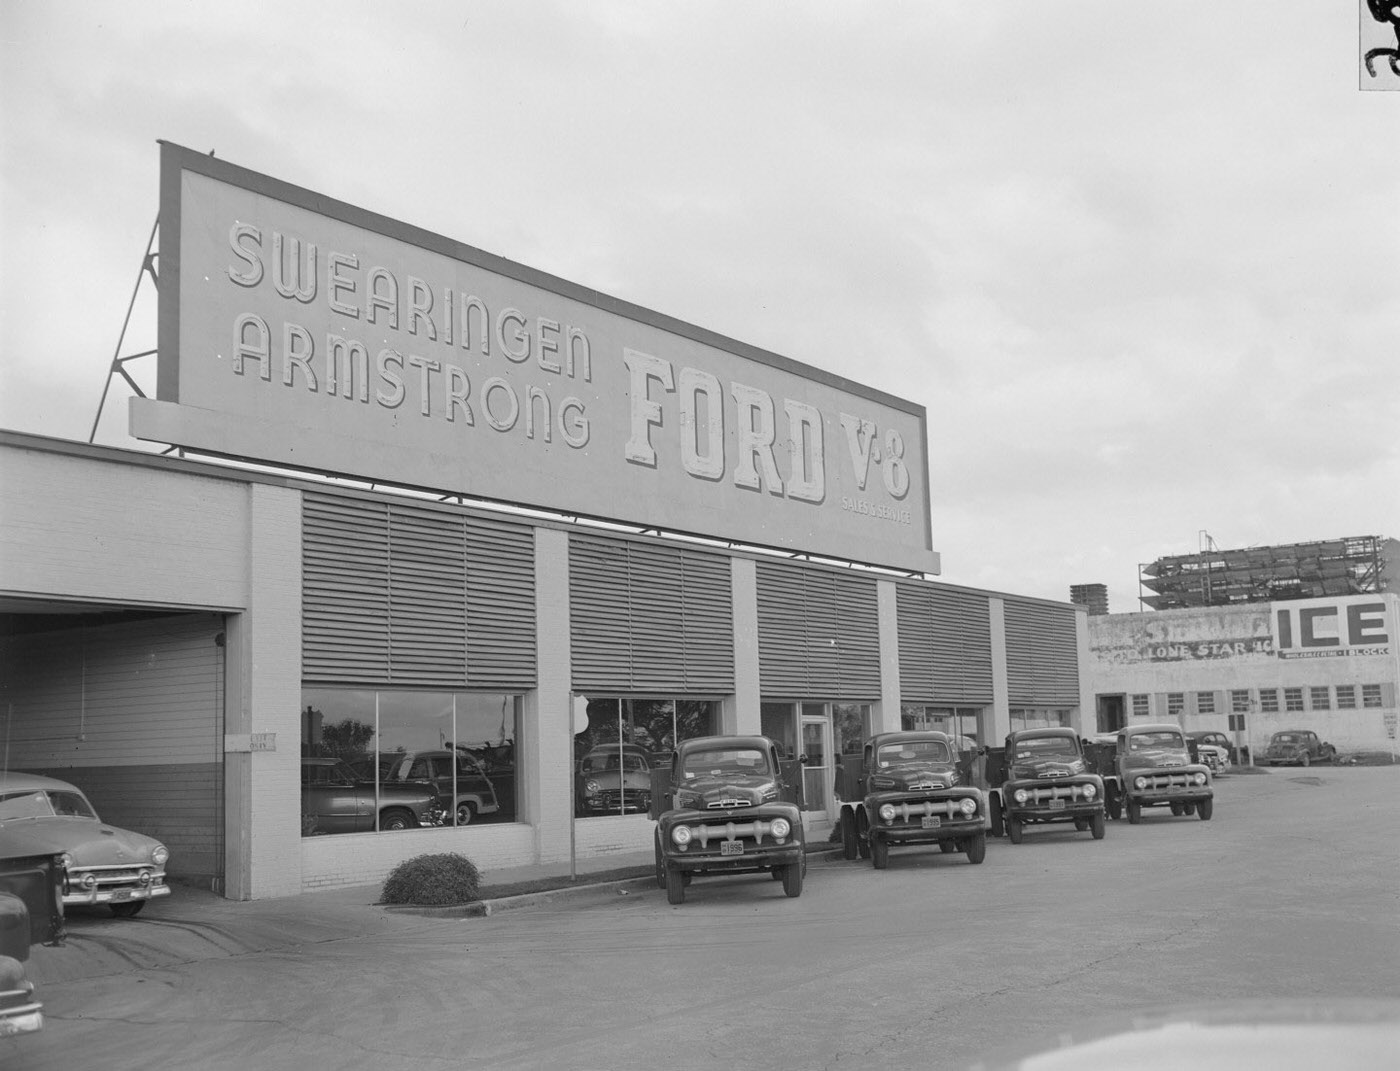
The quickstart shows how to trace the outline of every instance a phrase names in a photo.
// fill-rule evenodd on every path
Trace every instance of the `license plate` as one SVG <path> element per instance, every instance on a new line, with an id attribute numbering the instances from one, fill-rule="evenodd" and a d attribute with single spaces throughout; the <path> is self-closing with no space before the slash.
<path id="1" fill-rule="evenodd" d="M 1048 804 L 1048 808 L 1053 810 L 1056 809 L 1065 809 L 1066 805 L 1066 801 L 1062 799 L 1051 799 Z"/>
<path id="2" fill-rule="evenodd" d="M 129 900 L 131 897 L 131 891 L 123 889 L 121 890 L 115 890 L 112 895 L 111 899 L 113 902 Z"/>
<path id="3" fill-rule="evenodd" d="M 940 817 L 930 816 L 924 816 L 922 819 L 922 828 L 927 829 L 940 828 L 942 819 Z"/>
<path id="4" fill-rule="evenodd" d="M 736 841 L 723 841 L 720 846 L 720 856 L 738 856 L 744 854 L 744 846 L 742 842 Z"/>

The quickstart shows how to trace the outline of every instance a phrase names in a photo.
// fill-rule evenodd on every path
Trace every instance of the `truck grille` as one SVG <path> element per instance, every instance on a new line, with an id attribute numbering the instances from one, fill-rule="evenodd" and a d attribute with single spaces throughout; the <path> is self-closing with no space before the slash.
<path id="1" fill-rule="evenodd" d="M 1073 802 L 1079 802 L 1087 799 L 1084 793 L 1084 785 L 1075 784 L 1073 785 L 1041 786 L 1024 789 L 1028 794 L 1027 803 L 1034 805 L 1046 804 L 1058 799 Z M 1097 798 L 1097 791 L 1094 798 Z"/>
<path id="2" fill-rule="evenodd" d="M 1135 783 L 1139 777 L 1147 777 L 1147 787 L 1141 791 L 1154 792 L 1162 792 L 1180 789 L 1197 787 L 1191 774 L 1184 772 L 1163 772 L 1151 774 L 1134 774 L 1131 780 Z"/>
<path id="3" fill-rule="evenodd" d="M 893 803 L 896 812 L 894 822 L 919 822 L 925 817 L 939 816 L 951 819 L 973 818 L 977 816 L 976 809 L 970 815 L 963 812 L 960 806 L 961 798 L 912 802 Z"/>
<path id="4" fill-rule="evenodd" d="M 726 841 L 743 841 L 746 848 L 763 846 L 765 839 L 776 845 L 778 841 L 771 834 L 771 821 L 755 820 L 751 821 L 689 825 L 692 835 L 691 848 L 698 846 L 701 851 L 719 851 L 719 845 Z M 782 843 L 790 844 L 795 842 L 791 831 Z"/>

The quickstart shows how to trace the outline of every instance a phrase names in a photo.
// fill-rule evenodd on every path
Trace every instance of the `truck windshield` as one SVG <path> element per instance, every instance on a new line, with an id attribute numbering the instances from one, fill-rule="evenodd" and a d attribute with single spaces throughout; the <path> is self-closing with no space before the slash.
<path id="1" fill-rule="evenodd" d="M 1179 733 L 1165 732 L 1147 732 L 1130 735 L 1129 740 L 1129 749 L 1135 751 L 1141 750 L 1184 749 L 1185 745 L 1182 737 Z"/>
<path id="2" fill-rule="evenodd" d="M 1015 761 L 1033 761 L 1056 758 L 1073 759 L 1078 757 L 1078 751 L 1073 740 L 1068 737 L 1059 736 L 1044 738 L 1036 738 L 1018 741 L 1015 748 Z"/>
<path id="3" fill-rule="evenodd" d="M 684 756 L 682 771 L 686 779 L 710 776 L 739 775 L 762 775 L 770 773 L 765 753 L 757 748 L 725 748 L 690 752 Z"/>
<path id="4" fill-rule="evenodd" d="M 905 741 L 883 745 L 878 749 L 877 762 L 880 768 L 912 763 L 947 763 L 952 761 L 947 745 L 943 741 L 933 740 L 921 740 L 919 741 Z"/>

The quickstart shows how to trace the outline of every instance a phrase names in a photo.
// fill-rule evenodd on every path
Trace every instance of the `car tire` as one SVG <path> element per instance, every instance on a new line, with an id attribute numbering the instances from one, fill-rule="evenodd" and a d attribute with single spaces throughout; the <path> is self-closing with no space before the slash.
<path id="1" fill-rule="evenodd" d="M 1198 802 L 1196 806 L 1196 810 L 1199 817 L 1202 821 L 1209 821 L 1213 813 L 1213 799 L 1203 799 Z"/>
<path id="2" fill-rule="evenodd" d="M 1007 835 L 1012 844 L 1018 845 L 1022 843 L 1023 835 L 1023 824 L 1019 818 L 1015 817 L 1007 817 L 1005 823 Z"/>
<path id="3" fill-rule="evenodd" d="M 655 877 L 658 888 L 663 890 L 667 887 L 665 862 L 662 854 L 659 827 L 654 836 L 655 870 Z"/>
<path id="4" fill-rule="evenodd" d="M 1128 820 L 1130 824 L 1135 825 L 1140 824 L 1142 816 L 1142 806 L 1140 802 L 1134 799 L 1130 799 L 1127 804 Z"/>
<path id="5" fill-rule="evenodd" d="M 415 828 L 416 824 L 410 811 L 396 808 L 384 811 L 381 815 L 379 827 L 381 831 L 401 831 Z"/>
<path id="6" fill-rule="evenodd" d="M 1001 837 L 1005 835 L 1004 819 L 999 796 L 993 794 L 989 799 L 990 834 L 994 837 Z"/>
<path id="7" fill-rule="evenodd" d="M 112 915 L 121 918 L 131 918 L 139 914 L 146 904 L 145 899 L 120 903 L 113 903 L 108 905 Z"/>
<path id="8" fill-rule="evenodd" d="M 476 808 L 474 804 L 468 801 L 462 801 L 457 805 L 456 812 L 456 825 L 461 826 L 470 825 L 476 816 Z"/>
<path id="9" fill-rule="evenodd" d="M 980 832 L 967 839 L 966 855 L 969 863 L 974 864 L 979 864 L 983 862 L 986 852 L 986 832 Z"/>
<path id="10" fill-rule="evenodd" d="M 1305 767 L 1309 767 L 1311 763 L 1311 758 L 1308 752 L 1303 752 L 1300 757 L 1299 762 L 1300 766 Z"/>
<path id="11" fill-rule="evenodd" d="M 682 872 L 679 868 L 668 864 L 665 871 L 666 888 L 668 903 L 672 905 L 682 905 L 685 900 L 685 885 Z"/>
<path id="12" fill-rule="evenodd" d="M 850 808 L 843 808 L 840 821 L 840 826 L 843 858 L 847 860 L 855 860 L 858 855 L 858 839 L 854 815 Z"/>
<path id="13" fill-rule="evenodd" d="M 1105 815 L 1101 812 L 1093 815 L 1090 821 L 1090 830 L 1093 839 L 1100 840 L 1104 838 L 1106 829 Z"/>
<path id="14" fill-rule="evenodd" d="M 801 862 L 795 862 L 782 868 L 782 875 L 783 891 L 788 898 L 798 898 L 802 893 L 804 881 L 803 866 Z"/>
<path id="15" fill-rule="evenodd" d="M 881 870 L 887 868 L 889 848 L 887 843 L 872 836 L 870 840 L 871 861 L 874 869 Z"/>

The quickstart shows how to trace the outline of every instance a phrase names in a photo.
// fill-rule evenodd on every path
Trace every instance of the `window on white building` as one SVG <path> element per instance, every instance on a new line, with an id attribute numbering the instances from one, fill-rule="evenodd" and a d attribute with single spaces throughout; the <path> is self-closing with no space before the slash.
<path id="1" fill-rule="evenodd" d="M 1302 687 L 1284 688 L 1284 694 L 1285 710 L 1291 712 L 1304 710 L 1303 695 Z"/>
<path id="2" fill-rule="evenodd" d="M 1280 708 L 1279 705 L 1279 698 L 1277 689 L 1260 689 L 1259 694 L 1261 712 L 1278 712 Z"/>
<path id="3" fill-rule="evenodd" d="M 1248 713 L 1250 709 L 1250 693 L 1248 689 L 1234 690 L 1230 691 L 1231 701 L 1231 713 Z"/>
<path id="4" fill-rule="evenodd" d="M 1330 709 L 1330 689 L 1326 686 L 1314 686 L 1310 688 L 1310 702 L 1312 710 L 1325 710 Z"/>
<path id="5" fill-rule="evenodd" d="M 1356 709 L 1357 703 L 1355 685 L 1336 685 L 1336 704 L 1338 709 Z"/>
<path id="6" fill-rule="evenodd" d="M 1213 714 L 1216 712 L 1215 707 L 1215 696 L 1214 692 L 1206 691 L 1196 692 L 1196 705 L 1198 714 Z"/>
<path id="7" fill-rule="evenodd" d="M 1185 702 L 1185 698 L 1184 693 L 1168 693 L 1167 698 L 1167 713 L 1169 717 L 1178 717 L 1183 713 Z"/>
<path id="8" fill-rule="evenodd" d="M 1132 694 L 1132 715 L 1143 717 L 1150 715 L 1150 698 L 1148 694 Z"/>
<path id="9" fill-rule="evenodd" d="M 1378 708 L 1383 706 L 1380 684 L 1362 684 L 1362 693 L 1363 707 L 1368 708 Z"/>

